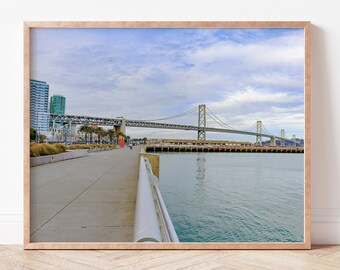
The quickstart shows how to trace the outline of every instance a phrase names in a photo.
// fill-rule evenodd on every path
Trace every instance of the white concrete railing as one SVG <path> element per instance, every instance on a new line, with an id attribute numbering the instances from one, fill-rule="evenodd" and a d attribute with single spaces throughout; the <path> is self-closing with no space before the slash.
<path id="1" fill-rule="evenodd" d="M 140 156 L 140 163 L 138 185 L 137 193 L 136 208 L 134 231 L 134 237 L 133 241 L 138 242 L 179 242 L 177 235 L 165 205 L 158 187 L 158 178 L 153 175 L 151 165 L 146 157 Z"/>

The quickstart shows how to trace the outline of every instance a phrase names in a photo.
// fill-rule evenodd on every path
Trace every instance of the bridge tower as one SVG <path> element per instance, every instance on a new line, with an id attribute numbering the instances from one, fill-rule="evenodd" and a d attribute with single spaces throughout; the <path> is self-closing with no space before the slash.
<path id="1" fill-rule="evenodd" d="M 273 137 L 271 137 L 270 142 L 270 146 L 275 147 L 276 145 L 276 140 L 275 136 Z"/>
<path id="2" fill-rule="evenodd" d="M 262 121 L 257 121 L 256 126 L 256 133 L 258 133 L 258 135 L 256 135 L 256 145 L 258 146 L 262 146 Z"/>
<path id="3" fill-rule="evenodd" d="M 294 147 L 298 146 L 297 145 L 296 136 L 294 133 L 292 136 L 292 140 L 294 143 Z"/>
<path id="4" fill-rule="evenodd" d="M 205 104 L 201 104 L 199 105 L 198 114 L 198 126 L 199 130 L 198 131 L 198 135 L 197 140 L 206 140 L 206 108 Z"/>
<path id="5" fill-rule="evenodd" d="M 283 147 L 284 145 L 285 147 L 285 130 L 283 129 L 281 129 L 281 137 L 280 135 L 281 139 L 281 144 L 279 145 Z"/>
<path id="6" fill-rule="evenodd" d="M 117 136 L 120 132 L 124 134 L 125 136 L 126 134 L 126 126 L 125 122 L 126 124 L 125 118 L 121 116 L 122 117 L 117 117 L 117 119 L 121 120 L 121 125 L 119 126 L 114 126 L 115 133 Z"/>

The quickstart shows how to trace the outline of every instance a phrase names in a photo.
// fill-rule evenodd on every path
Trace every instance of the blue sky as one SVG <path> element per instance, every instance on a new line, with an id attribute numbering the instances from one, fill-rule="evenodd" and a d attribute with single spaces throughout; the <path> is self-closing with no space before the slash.
<path id="1" fill-rule="evenodd" d="M 61 94 L 67 97 L 66 113 L 71 114 L 110 117 L 124 116 L 129 119 L 153 119 L 166 117 L 187 111 L 199 104 L 206 104 L 208 108 L 224 122 L 237 129 L 246 129 L 254 124 L 257 120 L 261 120 L 271 133 L 279 135 L 280 129 L 284 128 L 288 136 L 295 134 L 299 137 L 303 137 L 304 117 L 304 29 L 33 29 L 31 35 L 31 78 L 48 82 L 50 86 L 50 95 Z M 151 137 L 196 138 L 196 133 L 179 131 L 129 128 L 127 133 L 134 137 Z M 210 133 L 208 139 L 233 139 L 253 141 L 251 137 Z M 170 121 L 182 124 L 197 124 L 197 112 L 188 116 Z M 219 126 L 208 117 L 208 126 Z"/>

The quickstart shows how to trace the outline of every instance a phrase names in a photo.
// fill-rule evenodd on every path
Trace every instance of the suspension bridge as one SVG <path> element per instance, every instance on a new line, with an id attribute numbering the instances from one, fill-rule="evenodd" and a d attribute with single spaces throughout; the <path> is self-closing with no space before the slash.
<path id="1" fill-rule="evenodd" d="M 297 145 L 298 143 L 294 135 L 292 139 L 286 138 L 284 129 L 282 129 L 279 135 L 270 134 L 262 122 L 263 121 L 258 121 L 249 128 L 244 130 L 236 129 L 225 123 L 204 104 L 202 104 L 190 110 L 173 116 L 158 119 L 140 120 L 134 120 L 126 119 L 123 117 L 110 118 L 87 116 L 60 114 L 49 114 L 49 120 L 52 124 L 52 130 L 55 130 L 56 124 L 63 124 L 65 128 L 65 132 L 67 132 L 67 127 L 71 127 L 73 125 L 94 125 L 114 127 L 116 133 L 122 132 L 122 133 L 126 134 L 126 127 L 152 128 L 163 129 L 170 129 L 192 131 L 197 131 L 197 140 L 206 140 L 206 132 L 212 132 L 227 133 L 252 136 L 256 137 L 256 146 L 262 146 L 262 139 L 266 138 L 270 139 L 270 146 L 276 146 L 276 140 L 280 140 L 280 146 L 284 146 L 287 141 Z M 168 123 L 160 122 L 162 121 L 179 118 L 196 112 L 198 112 L 198 118 L 197 125 L 189 125 Z M 211 127 L 207 126 L 207 118 L 209 118 L 219 125 L 219 127 Z M 255 131 L 250 130 L 255 128 Z"/>

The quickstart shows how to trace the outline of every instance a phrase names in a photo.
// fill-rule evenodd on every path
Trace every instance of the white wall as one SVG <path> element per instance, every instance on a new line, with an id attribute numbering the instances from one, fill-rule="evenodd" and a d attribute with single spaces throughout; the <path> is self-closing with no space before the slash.
<path id="1" fill-rule="evenodd" d="M 94 20 L 185 20 L 248 21 L 254 20 L 263 21 L 309 21 L 313 22 L 312 35 L 312 192 L 312 243 L 340 243 L 340 136 L 340 108 L 338 104 L 340 100 L 340 36 L 339 32 L 340 16 L 339 17 L 340 1 L 328 0 L 239 0 L 235 1 L 201 0 L 134 0 L 115 1 L 111 0 L 29 0 L 9 0 L 0 4 L 0 56 L 1 130 L 0 134 L 1 152 L 0 211 L 0 243 L 22 243 L 23 201 L 23 21 Z"/>

